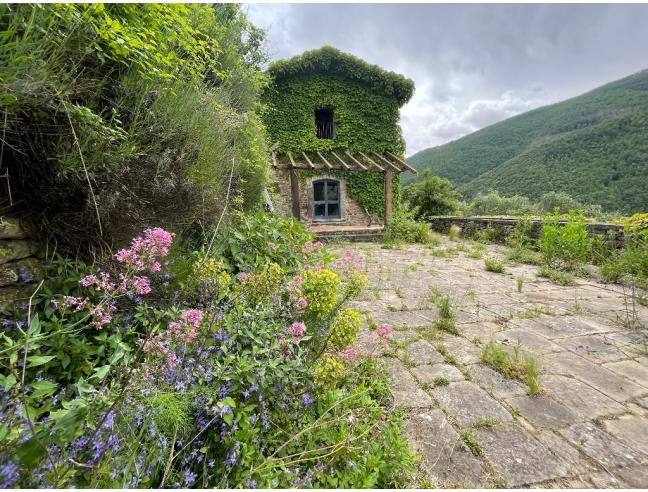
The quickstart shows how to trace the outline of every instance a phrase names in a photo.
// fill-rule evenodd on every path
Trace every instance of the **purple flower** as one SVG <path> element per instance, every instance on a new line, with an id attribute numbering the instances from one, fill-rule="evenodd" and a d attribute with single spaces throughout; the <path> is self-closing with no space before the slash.
<path id="1" fill-rule="evenodd" d="M 184 475 L 184 484 L 188 486 L 194 483 L 197 477 L 198 476 L 189 469 L 186 469 Z"/>
<path id="2" fill-rule="evenodd" d="M 0 484 L 0 488 L 5 489 L 10 488 L 17 483 L 20 478 L 18 465 L 12 462 L 10 462 L 0 466 L 0 476 L 2 476 L 2 481 Z"/>
<path id="3" fill-rule="evenodd" d="M 257 484 L 256 480 L 252 479 L 247 479 L 246 482 L 246 487 L 252 489 L 253 489 L 257 488 Z"/>
<path id="4" fill-rule="evenodd" d="M 232 451 L 233 452 L 229 452 L 227 457 L 223 462 L 223 464 L 227 466 L 232 465 L 234 465 L 236 462 L 236 453 Z"/>
<path id="5" fill-rule="evenodd" d="M 308 393 L 304 394 L 302 401 L 305 406 L 311 405 L 314 401 L 311 396 Z"/>

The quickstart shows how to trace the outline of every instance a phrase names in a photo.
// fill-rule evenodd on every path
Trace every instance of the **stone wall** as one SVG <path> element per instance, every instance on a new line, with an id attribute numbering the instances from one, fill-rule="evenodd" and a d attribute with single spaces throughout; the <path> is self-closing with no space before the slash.
<path id="1" fill-rule="evenodd" d="M 343 177 L 329 175 L 325 171 L 315 176 L 300 176 L 299 190 L 300 194 L 300 211 L 302 222 L 309 224 L 321 224 L 365 226 L 369 223 L 369 215 L 348 195 L 347 185 Z M 313 181 L 326 178 L 340 181 L 341 213 L 341 220 L 313 221 L 313 212 L 312 208 L 313 196 Z M 272 201 L 276 212 L 286 216 L 292 216 L 290 169 L 277 169 L 273 168 L 271 172 L 271 178 L 274 183 L 274 188 L 272 194 Z"/>
<path id="2" fill-rule="evenodd" d="M 513 230 L 518 222 L 516 218 L 463 217 L 448 216 L 441 216 L 428 219 L 432 229 L 438 232 L 447 233 L 452 225 L 457 225 L 463 232 L 485 230 L 483 229 L 492 228 L 501 231 L 503 237 L 508 236 Z M 623 243 L 623 226 L 618 224 L 594 223 L 587 223 L 588 234 L 604 235 L 608 241 L 615 242 L 614 247 L 621 247 Z M 542 228 L 542 219 L 529 219 L 534 224 L 533 231 L 533 236 L 539 238 Z"/>
<path id="3" fill-rule="evenodd" d="M 27 230 L 21 226 L 18 220 L 0 216 L 0 313 L 6 313 L 9 307 L 14 304 L 27 302 L 34 291 L 37 283 L 43 278 L 44 268 L 41 251 L 37 243 L 31 239 Z"/>

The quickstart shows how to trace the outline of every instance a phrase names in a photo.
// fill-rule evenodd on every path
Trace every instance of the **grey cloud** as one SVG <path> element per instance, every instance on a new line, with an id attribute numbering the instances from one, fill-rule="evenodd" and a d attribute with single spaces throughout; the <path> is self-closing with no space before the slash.
<path id="1" fill-rule="evenodd" d="M 271 56 L 276 59 L 295 55 L 305 50 L 329 44 L 412 78 L 418 87 L 414 99 L 402 109 L 402 124 L 409 154 L 430 146 L 441 144 L 499 120 L 538 106 L 567 98 L 648 67 L 648 5 L 596 4 L 454 4 L 249 4 L 248 9 L 253 22 L 269 29 Z"/>

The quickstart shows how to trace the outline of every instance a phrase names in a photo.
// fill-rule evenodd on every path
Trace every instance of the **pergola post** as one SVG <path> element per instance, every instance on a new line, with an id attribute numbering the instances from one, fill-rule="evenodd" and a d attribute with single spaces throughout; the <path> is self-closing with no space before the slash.
<path id="1" fill-rule="evenodd" d="M 384 221 L 385 227 L 391 222 L 393 210 L 392 209 L 392 190 L 393 172 L 389 170 L 385 170 L 384 175 Z"/>
<path id="2" fill-rule="evenodd" d="M 293 167 L 290 170 L 291 197 L 292 201 L 292 214 L 297 220 L 301 220 L 300 213 L 300 207 L 299 184 L 299 172 L 297 168 Z"/>

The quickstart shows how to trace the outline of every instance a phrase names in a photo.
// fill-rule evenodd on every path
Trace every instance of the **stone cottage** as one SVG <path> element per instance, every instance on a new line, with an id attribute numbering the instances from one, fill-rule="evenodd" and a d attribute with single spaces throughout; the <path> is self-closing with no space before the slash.
<path id="1" fill-rule="evenodd" d="M 267 107 L 264 118 L 272 145 L 272 178 L 274 185 L 271 194 L 272 206 L 280 213 L 293 216 L 309 224 L 334 224 L 340 226 L 366 226 L 377 219 L 388 224 L 397 205 L 400 189 L 400 172 L 417 172 L 404 161 L 405 146 L 399 125 L 399 108 L 411 98 L 415 86 L 411 80 L 328 46 L 292 58 L 272 63 L 268 70 L 272 82 L 263 97 Z"/>

